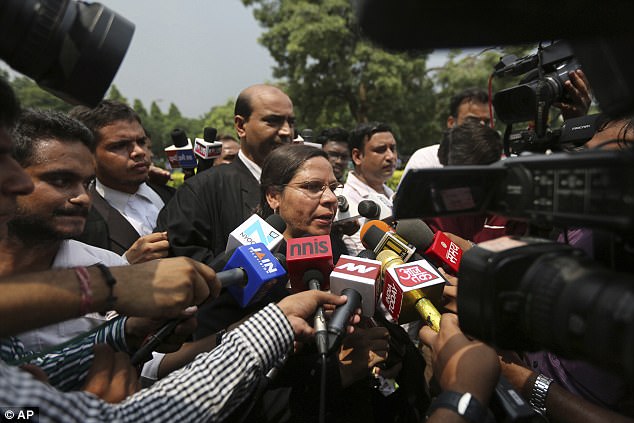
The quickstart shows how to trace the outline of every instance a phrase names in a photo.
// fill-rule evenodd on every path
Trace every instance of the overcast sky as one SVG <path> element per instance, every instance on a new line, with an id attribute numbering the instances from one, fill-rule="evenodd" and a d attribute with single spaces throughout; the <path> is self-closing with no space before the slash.
<path id="1" fill-rule="evenodd" d="M 114 82 L 129 99 L 140 98 L 147 107 L 152 100 L 157 100 L 160 107 L 166 111 L 170 101 L 175 103 L 184 115 L 194 117 L 204 114 L 214 105 L 224 104 L 227 99 L 235 96 L 244 88 L 252 84 L 272 81 L 272 67 L 274 63 L 268 52 L 257 40 L 263 30 L 255 20 L 251 8 L 247 8 L 238 0 L 99 0 L 103 4 L 135 23 L 136 29 L 131 45 Z M 434 56 L 435 65 L 442 61 L 445 52 Z"/>
<path id="2" fill-rule="evenodd" d="M 223 104 L 230 98 L 234 98 L 244 88 L 253 84 L 273 81 L 272 72 L 273 60 L 266 49 L 258 43 L 257 39 L 263 31 L 253 16 L 252 9 L 244 7 L 240 0 L 98 0 L 103 4 L 134 23 L 136 27 L 129 49 L 113 82 L 130 101 L 139 97 L 147 108 L 154 100 L 165 113 L 171 101 L 176 104 L 183 115 L 190 117 L 200 117 L 213 106 Z M 437 66 L 445 61 L 446 52 L 438 52 L 430 57 L 429 66 Z"/>

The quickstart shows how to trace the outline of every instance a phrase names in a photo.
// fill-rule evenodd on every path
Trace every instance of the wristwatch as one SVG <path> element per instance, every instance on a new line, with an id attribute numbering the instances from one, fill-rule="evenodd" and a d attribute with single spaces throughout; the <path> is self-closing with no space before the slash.
<path id="1" fill-rule="evenodd" d="M 452 391 L 444 391 L 434 399 L 427 412 L 427 418 L 438 408 L 446 408 L 453 411 L 467 420 L 472 423 L 484 423 L 489 421 L 489 410 L 482 405 L 471 393 L 460 393 Z"/>
<path id="2" fill-rule="evenodd" d="M 531 392 L 529 400 L 529 403 L 540 415 L 545 416 L 546 412 L 546 400 L 547 394 L 553 379 L 547 377 L 542 374 L 539 374 L 536 379 Z"/>

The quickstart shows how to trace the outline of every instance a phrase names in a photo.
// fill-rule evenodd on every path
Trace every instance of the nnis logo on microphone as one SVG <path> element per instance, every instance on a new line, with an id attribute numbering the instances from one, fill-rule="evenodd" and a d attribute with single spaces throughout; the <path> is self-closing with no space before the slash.
<path id="1" fill-rule="evenodd" d="M 262 243 L 266 245 L 270 245 L 274 240 L 280 236 L 279 232 L 272 230 L 266 233 L 259 220 L 255 220 L 254 223 L 242 231 L 239 235 L 245 242 L 249 244 Z"/>
<path id="2" fill-rule="evenodd" d="M 329 241 L 316 239 L 312 240 L 308 239 L 305 241 L 294 240 L 296 241 L 288 244 L 288 256 L 291 257 L 308 256 L 324 254 L 328 253 L 330 249 Z"/>
<path id="3" fill-rule="evenodd" d="M 258 264 L 265 273 L 270 274 L 277 272 L 276 261 L 277 260 L 269 258 L 267 253 L 260 248 L 256 247 L 249 247 L 248 251 L 256 260 Z"/>

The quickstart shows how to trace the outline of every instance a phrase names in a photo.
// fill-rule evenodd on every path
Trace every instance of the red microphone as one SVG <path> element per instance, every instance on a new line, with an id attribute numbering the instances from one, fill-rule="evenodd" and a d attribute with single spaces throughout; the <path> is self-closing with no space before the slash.
<path id="1" fill-rule="evenodd" d="M 457 274 L 463 252 L 461 248 L 447 237 L 443 232 L 439 231 L 435 233 L 420 219 L 403 219 L 398 221 L 395 232 L 413 245 L 427 258 L 433 262 L 436 266 L 446 268 L 450 273 Z"/>
<path id="2" fill-rule="evenodd" d="M 382 300 L 383 304 L 395 321 L 400 324 L 416 321 L 420 316 L 429 325 L 438 332 L 440 315 L 433 304 L 440 304 L 445 281 L 434 266 L 424 259 L 413 262 L 394 265 L 385 270 Z"/>
<path id="3" fill-rule="evenodd" d="M 294 238 L 287 241 L 287 248 L 286 261 L 291 287 L 293 293 L 301 292 L 309 289 L 304 281 L 304 274 L 309 270 L 313 269 L 319 271 L 323 276 L 323 284 L 319 289 L 324 290 L 329 290 L 329 275 L 333 267 L 333 261 L 331 244 L 329 235 L 323 235 L 319 236 L 311 236 L 299 238 Z"/>

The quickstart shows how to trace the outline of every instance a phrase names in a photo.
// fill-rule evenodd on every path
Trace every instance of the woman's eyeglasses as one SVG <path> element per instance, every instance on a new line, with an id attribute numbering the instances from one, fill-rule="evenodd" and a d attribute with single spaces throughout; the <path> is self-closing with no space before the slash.
<path id="1" fill-rule="evenodd" d="M 321 198 L 326 189 L 330 189 L 334 193 L 338 189 L 343 189 L 343 184 L 339 182 L 324 183 L 321 181 L 304 181 L 306 182 L 284 184 L 283 187 L 290 187 L 299 190 L 303 192 L 308 196 L 314 199 Z"/>

